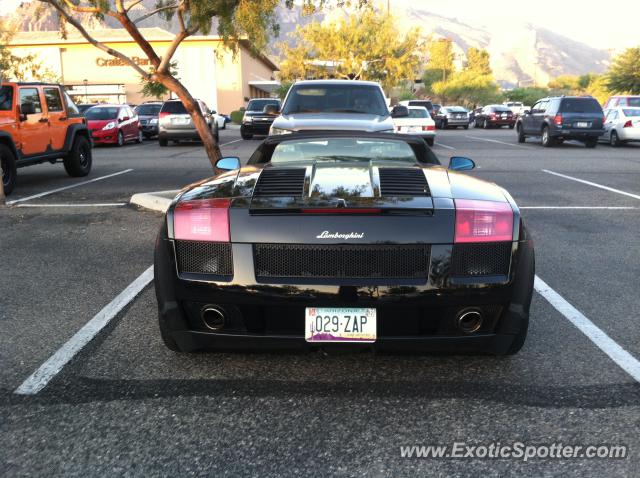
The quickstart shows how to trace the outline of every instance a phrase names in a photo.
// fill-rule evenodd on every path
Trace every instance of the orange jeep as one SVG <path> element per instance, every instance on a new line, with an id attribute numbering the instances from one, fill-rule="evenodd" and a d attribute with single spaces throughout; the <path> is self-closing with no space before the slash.
<path id="1" fill-rule="evenodd" d="M 4 194 L 10 194 L 16 183 L 17 168 L 33 165 L 48 161 L 54 163 L 59 159 L 63 160 L 66 172 L 73 177 L 85 176 L 90 173 L 92 162 L 91 141 L 85 118 L 81 114 L 62 86 L 54 84 L 2 82 L 0 86 L 0 158 L 3 174 Z"/>

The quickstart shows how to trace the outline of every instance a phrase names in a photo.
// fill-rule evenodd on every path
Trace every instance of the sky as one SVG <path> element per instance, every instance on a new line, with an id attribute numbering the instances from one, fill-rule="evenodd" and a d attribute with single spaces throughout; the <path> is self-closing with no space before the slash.
<path id="1" fill-rule="evenodd" d="M 616 0 L 610 3 L 599 0 L 538 0 L 534 2 L 518 0 L 388 0 L 392 10 L 401 13 L 404 8 L 416 8 L 428 10 L 436 14 L 468 21 L 473 24 L 498 25 L 497 28 L 508 28 L 526 22 L 534 24 L 600 49 L 618 49 L 640 45 L 640 0 Z M 13 10 L 24 0 L 0 0 L 0 14 L 6 14 Z M 387 0 L 376 0 L 386 7 Z"/>

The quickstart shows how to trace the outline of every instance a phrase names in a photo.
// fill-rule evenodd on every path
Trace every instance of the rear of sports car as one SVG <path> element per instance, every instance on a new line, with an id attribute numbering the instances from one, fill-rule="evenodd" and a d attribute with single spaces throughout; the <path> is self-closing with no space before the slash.
<path id="1" fill-rule="evenodd" d="M 188 189 L 170 208 L 156 245 L 155 272 L 161 331 L 165 343 L 174 350 L 270 349 L 328 347 L 372 347 L 383 350 L 514 353 L 521 347 L 526 335 L 533 280 L 533 247 L 513 199 L 501 188 L 439 167 L 369 161 L 362 163 L 290 164 L 243 168 Z"/>

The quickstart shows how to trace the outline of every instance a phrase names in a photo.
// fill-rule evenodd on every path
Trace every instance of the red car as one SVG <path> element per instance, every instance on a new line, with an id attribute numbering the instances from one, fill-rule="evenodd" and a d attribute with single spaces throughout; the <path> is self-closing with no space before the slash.
<path id="1" fill-rule="evenodd" d="M 128 141 L 142 142 L 143 136 L 139 122 L 138 117 L 128 105 L 98 105 L 86 110 L 85 115 L 94 144 L 113 144 L 118 146 L 122 146 Z"/>

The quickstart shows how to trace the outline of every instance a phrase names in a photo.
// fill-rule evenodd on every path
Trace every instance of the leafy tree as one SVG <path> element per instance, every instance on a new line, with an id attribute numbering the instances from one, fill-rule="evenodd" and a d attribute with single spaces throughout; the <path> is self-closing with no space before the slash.
<path id="1" fill-rule="evenodd" d="M 423 77 L 424 86 L 428 90 L 432 90 L 432 85 L 439 81 L 446 81 L 447 77 L 454 71 L 454 59 L 453 44 L 450 39 L 443 38 L 430 41 L 427 47 L 428 62 Z"/>
<path id="2" fill-rule="evenodd" d="M 467 64 L 466 69 L 484 75 L 491 75 L 492 71 L 490 65 L 490 55 L 488 51 L 484 49 L 478 49 L 471 46 L 467 51 Z"/>
<path id="3" fill-rule="evenodd" d="M 626 49 L 625 51 L 614 59 L 607 76 L 607 86 L 610 91 L 617 93 L 640 94 L 640 47 Z"/>
<path id="4" fill-rule="evenodd" d="M 155 10 L 135 17 L 135 7 L 143 0 L 38 0 L 57 12 L 63 33 L 69 24 L 78 31 L 90 44 L 121 61 L 135 70 L 143 80 L 156 83 L 173 92 L 180 99 L 191 116 L 212 165 L 221 157 L 220 150 L 194 98 L 171 70 L 172 58 L 183 40 L 195 34 L 208 34 L 212 27 L 212 21 L 217 19 L 217 32 L 222 38 L 226 46 L 237 52 L 239 38 L 247 38 L 254 46 L 256 52 L 264 48 L 272 34 L 277 34 L 279 30 L 275 9 L 280 5 L 280 0 L 158 0 Z M 145 70 L 131 58 L 116 49 L 97 40 L 82 24 L 82 20 L 88 14 L 100 20 L 108 16 L 122 25 L 150 62 L 151 70 Z M 177 19 L 179 30 L 168 48 L 160 55 L 137 27 L 140 22 L 157 15 L 167 20 Z M 334 2 L 334 0 L 301 0 L 304 13 L 310 14 Z M 291 9 L 294 5 L 294 0 L 285 0 L 285 6 Z M 336 6 L 351 3 L 346 0 L 335 0 Z M 366 4 L 368 0 L 354 0 L 358 5 Z"/>
<path id="5" fill-rule="evenodd" d="M 565 93 L 578 93 L 582 90 L 580 77 L 573 75 L 561 75 L 553 79 L 548 82 L 548 88 L 555 90 L 559 90 Z"/>
<path id="6" fill-rule="evenodd" d="M 283 59 L 281 66 L 280 78 L 285 81 L 292 81 L 299 78 L 324 78 L 333 77 L 379 81 L 387 91 L 406 79 L 416 79 L 421 62 L 420 32 L 416 28 L 403 33 L 397 28 L 392 18 L 381 14 L 372 8 L 366 8 L 331 23 L 312 23 L 296 29 L 291 36 L 295 42 L 294 46 L 282 45 Z"/>
<path id="7" fill-rule="evenodd" d="M 460 72 L 453 73 L 448 80 L 437 82 L 433 84 L 433 92 L 440 97 L 443 103 L 447 101 L 469 105 L 485 104 L 494 103 L 502 100 L 502 94 L 498 85 L 494 80 L 492 76 L 487 74 L 482 75 L 472 70 L 467 69 Z"/>
<path id="8" fill-rule="evenodd" d="M 523 103 L 524 105 L 531 106 L 538 100 L 545 97 L 550 95 L 550 91 L 548 88 L 538 87 L 523 87 L 510 90 L 505 95 L 509 101 L 518 101 Z"/>

